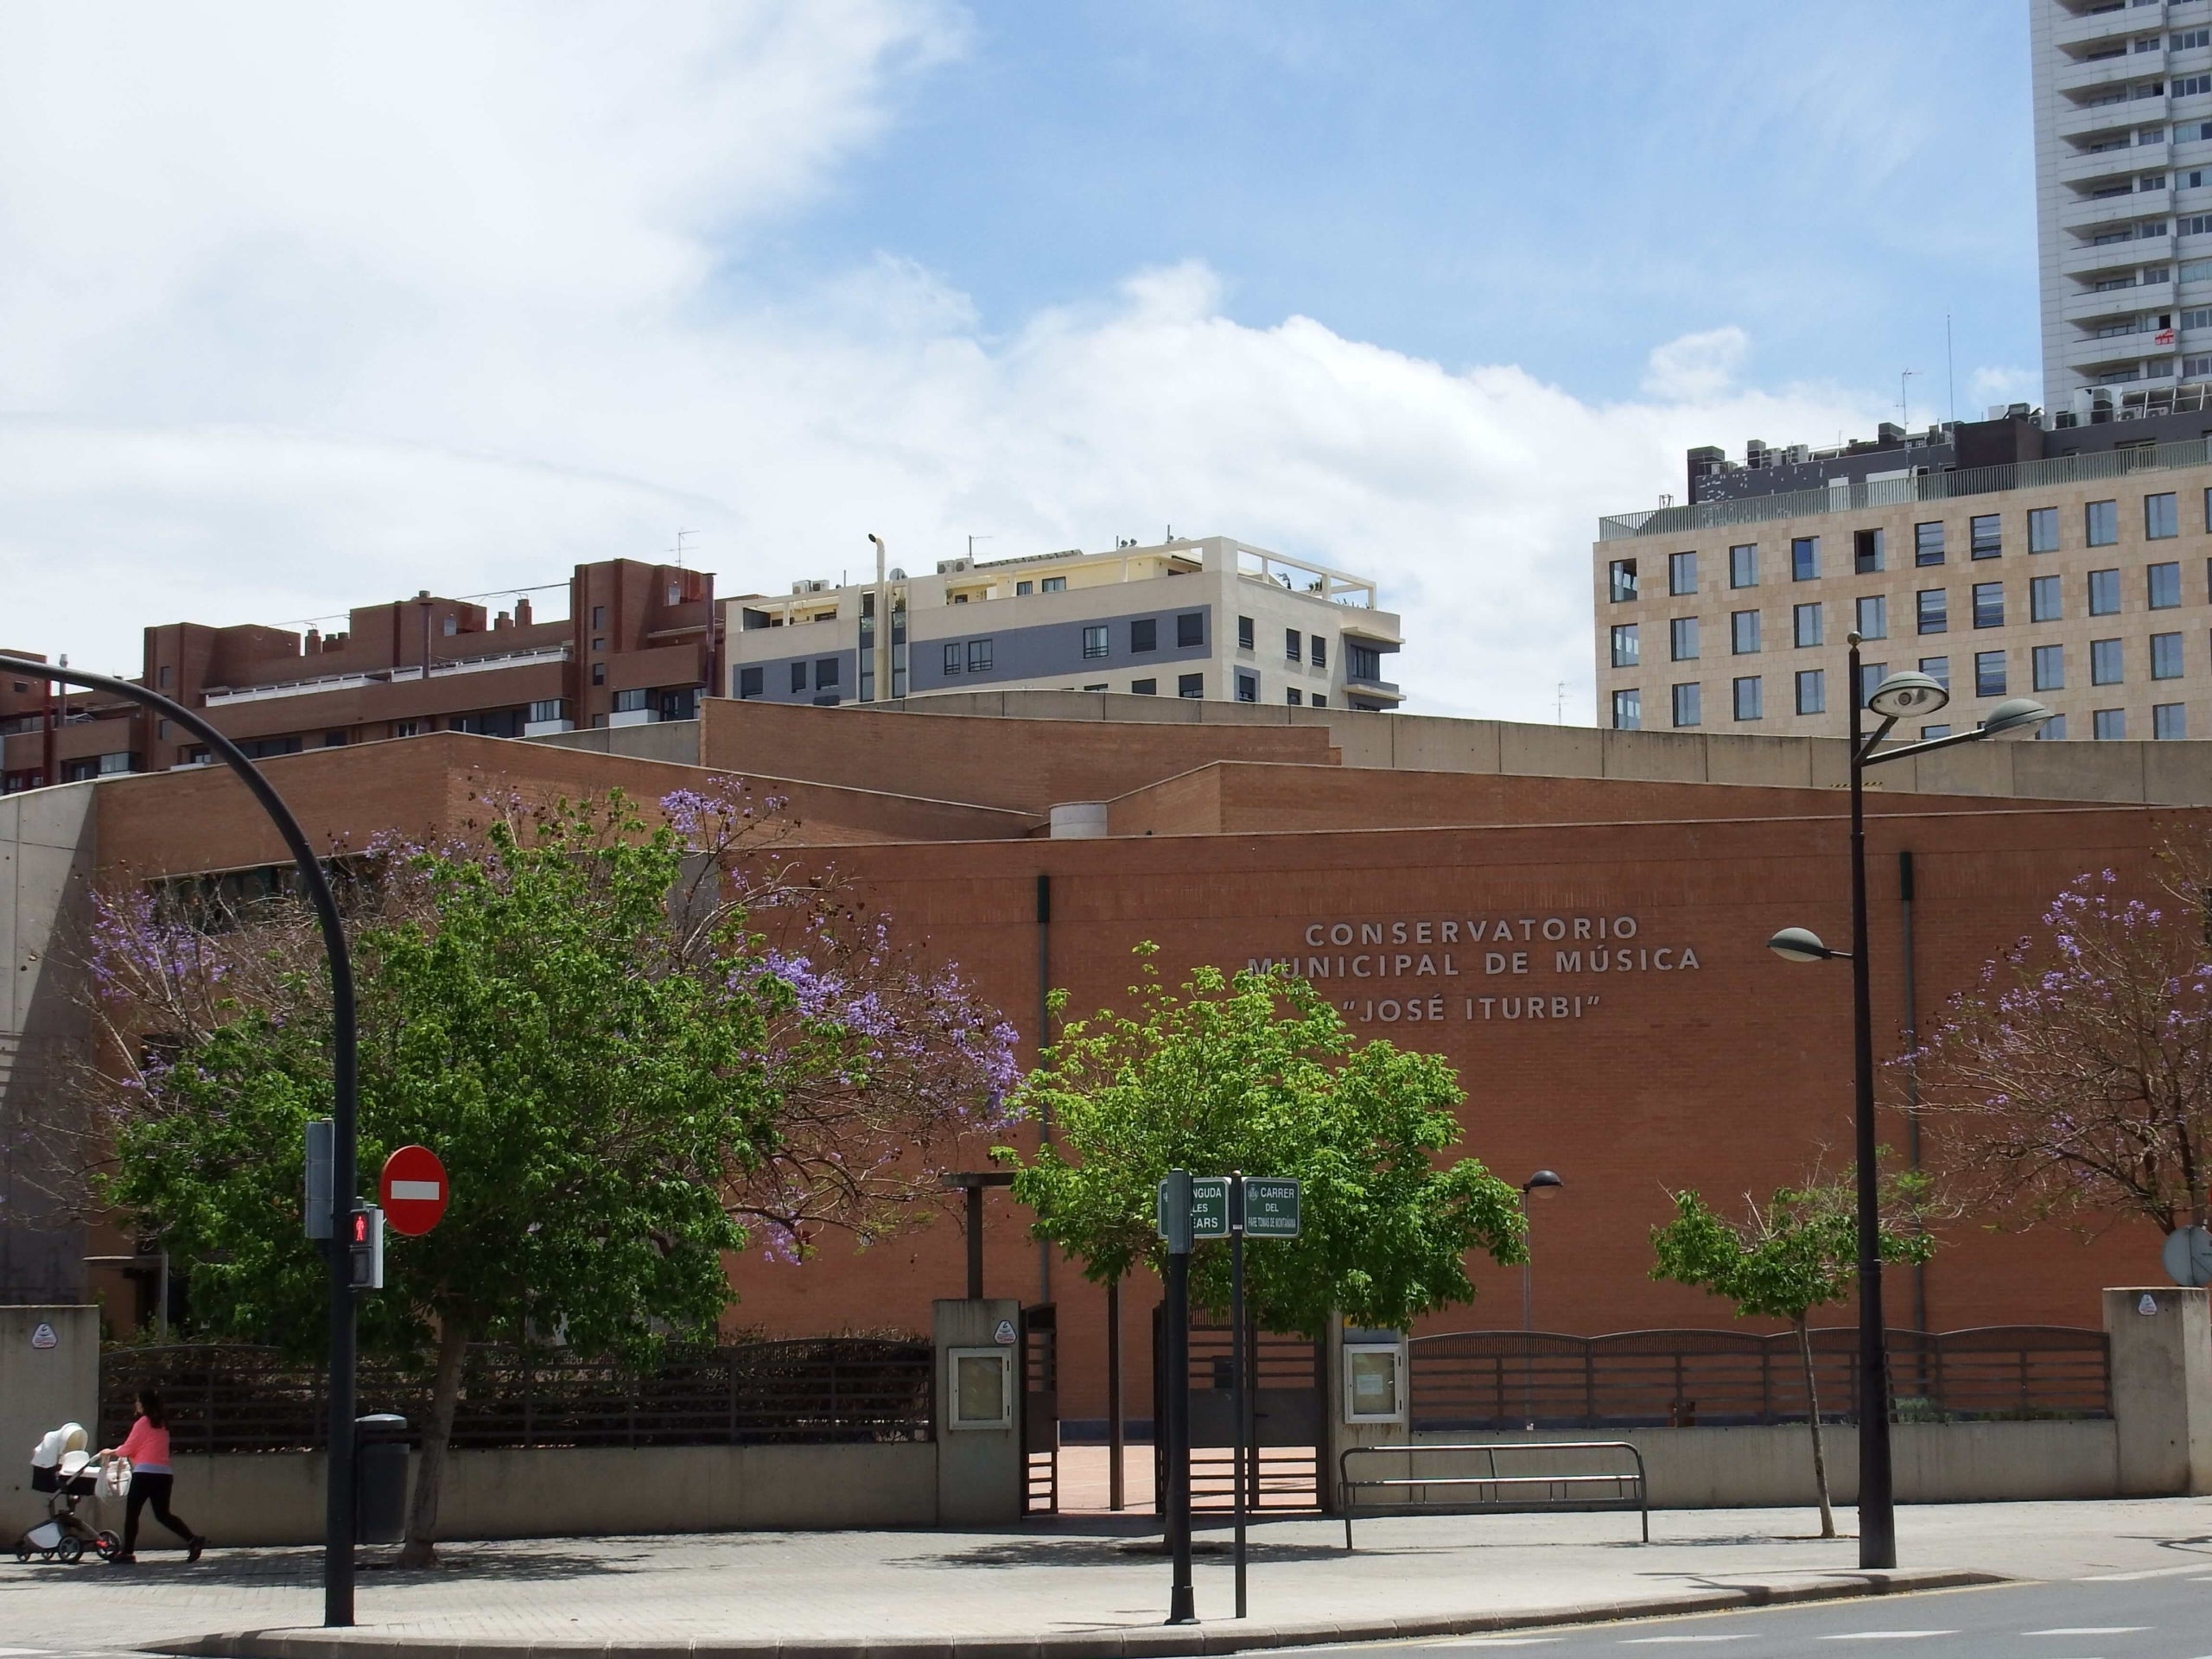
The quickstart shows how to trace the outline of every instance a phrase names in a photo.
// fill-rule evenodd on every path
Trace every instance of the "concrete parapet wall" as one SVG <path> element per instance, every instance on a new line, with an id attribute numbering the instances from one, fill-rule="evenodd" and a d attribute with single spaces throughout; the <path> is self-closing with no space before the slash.
<path id="1" fill-rule="evenodd" d="M 1906 1503 L 2040 1501 L 2108 1498 L 2120 1495 L 2118 1431 L 2111 1420 L 1894 1424 L 1892 1442 L 1897 1498 Z M 1812 1505 L 1817 1498 L 1808 1428 L 1793 1425 L 1638 1429 L 1614 1434 L 1421 1433 L 1416 1443 L 1622 1439 L 1643 1453 L 1655 1510 Z M 1824 1443 L 1834 1501 L 1852 1503 L 1857 1498 L 1857 1432 L 1840 1425 L 1825 1430 Z M 1592 1473 L 1617 1466 L 1590 1454 L 1500 1454 L 1499 1473 Z M 1481 1459 L 1429 1457 L 1414 1472 L 1476 1473 Z M 1382 1472 L 1379 1459 L 1353 1470 L 1354 1477 Z M 1438 1503 L 1449 1503 L 1452 1488 L 1439 1490 Z"/>
<path id="2" fill-rule="evenodd" d="M 717 1446 L 640 1448 L 543 1448 L 454 1452 L 446 1475 L 439 1531 L 442 1538 L 465 1539 L 752 1529 L 821 1529 L 930 1526 L 937 1521 L 937 1447 L 929 1442 L 849 1445 Z M 177 1456 L 174 1508 L 219 1545 L 276 1545 L 321 1542 L 324 1512 L 323 1461 L 320 1452 Z"/>

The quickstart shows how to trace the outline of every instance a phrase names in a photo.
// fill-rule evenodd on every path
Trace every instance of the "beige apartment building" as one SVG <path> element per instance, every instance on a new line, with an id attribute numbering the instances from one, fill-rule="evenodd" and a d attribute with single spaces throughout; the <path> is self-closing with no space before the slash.
<path id="1" fill-rule="evenodd" d="M 2057 714 L 2037 735 L 2050 739 L 2212 738 L 2212 458 L 2202 436 L 1955 471 L 1906 465 L 1859 481 L 1838 474 L 1824 487 L 1705 501 L 1604 518 L 1592 557 L 1599 722 L 1618 729 L 1689 729 L 1789 735 L 1837 734 L 1847 723 L 1847 636 L 1860 634 L 1867 690 L 1888 672 L 1918 669 L 1948 684 L 1953 699 L 1939 721 L 1900 736 L 1942 736 L 2010 696 L 2033 696 Z"/>
<path id="2" fill-rule="evenodd" d="M 1379 608 L 1373 580 L 1217 536 L 1090 553 L 1071 550 L 995 560 L 944 559 L 925 575 L 889 568 L 881 583 L 798 581 L 788 595 L 735 597 L 723 601 L 724 692 L 733 699 L 826 705 L 970 690 L 1066 690 L 1376 712 L 1396 708 L 1403 694 L 1384 671 L 1402 644 L 1399 617 Z M 874 620 L 880 596 L 892 618 L 887 693 L 880 690 Z"/>

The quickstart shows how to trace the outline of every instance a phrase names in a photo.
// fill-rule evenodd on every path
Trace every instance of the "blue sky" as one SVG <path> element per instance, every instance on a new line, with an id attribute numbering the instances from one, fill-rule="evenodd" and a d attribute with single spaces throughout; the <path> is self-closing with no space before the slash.
<path id="1" fill-rule="evenodd" d="M 1456 365 L 1509 361 L 1592 398 L 1631 396 L 1653 340 L 1734 322 L 1752 334 L 1751 377 L 1868 384 L 1893 399 L 1898 368 L 1921 370 L 1915 393 L 1942 397 L 1946 309 L 1953 312 L 1961 389 L 1974 367 L 2035 366 L 2035 275 L 2025 20 L 2018 5 L 1855 0 L 1849 7 L 1733 3 L 1214 4 L 988 4 L 971 12 L 965 51 L 901 89 L 895 132 L 740 277 L 781 284 L 887 247 L 920 262 L 974 299 L 986 330 L 1011 328 L 1039 305 L 1079 303 L 1130 263 L 1202 258 L 1224 278 L 1226 314 L 1259 327 L 1301 313 L 1343 334 Z"/>
<path id="2" fill-rule="evenodd" d="M 1374 575 L 1409 622 L 1397 674 L 1416 709 L 1535 719 L 1592 717 L 1591 543 L 1596 518 L 1678 492 L 1688 444 L 1826 440 L 1890 416 L 1910 365 L 1916 421 L 1943 412 L 1943 313 L 1955 314 L 1958 409 L 2031 393 L 2037 379 L 2024 18 L 2017 4 L 1852 5 L 955 3 L 955 0 L 661 0 L 651 12 L 590 1 L 317 9 L 251 0 L 196 14 L 74 0 L 0 8 L 0 641 L 130 671 L 149 622 L 290 622 L 428 588 L 474 595 L 547 582 L 584 559 L 663 556 L 679 531 L 727 594 L 859 568 L 877 531 L 913 566 L 965 550 L 1007 556 L 1178 531 L 1223 534 Z"/>

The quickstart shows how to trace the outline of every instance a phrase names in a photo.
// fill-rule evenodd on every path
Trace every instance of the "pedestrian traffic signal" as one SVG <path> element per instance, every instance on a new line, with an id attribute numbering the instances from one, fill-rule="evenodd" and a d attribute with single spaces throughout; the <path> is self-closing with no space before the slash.
<path id="1" fill-rule="evenodd" d="M 357 1290 L 376 1290 L 384 1287 L 384 1247 L 385 1217 L 382 1210 L 373 1205 L 359 1205 L 351 1212 L 348 1246 L 351 1265 L 351 1285 Z"/>

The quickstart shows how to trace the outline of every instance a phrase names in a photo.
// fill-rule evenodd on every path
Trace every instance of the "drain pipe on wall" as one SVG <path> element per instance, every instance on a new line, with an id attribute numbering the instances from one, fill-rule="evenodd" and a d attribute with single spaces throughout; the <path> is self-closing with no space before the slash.
<path id="1" fill-rule="evenodd" d="M 1038 1037 L 1039 1061 L 1042 1064 L 1044 1048 L 1051 1042 L 1050 1010 L 1050 943 L 1052 877 L 1042 872 L 1036 878 L 1036 918 L 1038 938 Z M 1039 1301 L 1052 1301 L 1052 1247 L 1048 1242 L 1039 1241 Z M 1041 1146 L 1050 1142 L 1052 1132 L 1049 1105 L 1040 1102 L 1039 1130 Z"/>

